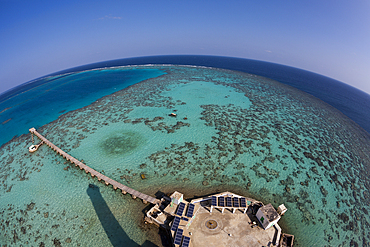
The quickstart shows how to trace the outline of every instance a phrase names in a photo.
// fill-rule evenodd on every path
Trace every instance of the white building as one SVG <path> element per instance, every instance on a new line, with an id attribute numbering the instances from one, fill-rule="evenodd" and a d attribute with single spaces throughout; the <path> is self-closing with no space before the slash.
<path id="1" fill-rule="evenodd" d="M 184 200 L 183 198 L 183 194 L 179 192 L 176 191 L 171 195 L 170 199 L 171 197 L 171 203 L 173 203 L 177 205 Z"/>
<path id="2" fill-rule="evenodd" d="M 280 216 L 271 204 L 269 204 L 261 207 L 257 212 L 256 216 L 261 224 L 265 230 L 269 228 L 275 224 L 279 221 L 281 217 Z"/>

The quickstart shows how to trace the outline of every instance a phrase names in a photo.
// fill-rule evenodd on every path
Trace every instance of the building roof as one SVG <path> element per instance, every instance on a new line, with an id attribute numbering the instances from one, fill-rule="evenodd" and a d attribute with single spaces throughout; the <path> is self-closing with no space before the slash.
<path id="1" fill-rule="evenodd" d="M 171 196 L 171 198 L 175 198 L 175 199 L 179 200 L 183 198 L 183 194 L 179 192 L 175 191 Z"/>
<path id="2" fill-rule="evenodd" d="M 261 211 L 266 217 L 269 221 L 270 222 L 274 221 L 275 219 L 280 218 L 280 216 L 275 209 L 271 204 L 272 203 L 265 205 L 260 208 L 259 210 L 261 210 Z"/>

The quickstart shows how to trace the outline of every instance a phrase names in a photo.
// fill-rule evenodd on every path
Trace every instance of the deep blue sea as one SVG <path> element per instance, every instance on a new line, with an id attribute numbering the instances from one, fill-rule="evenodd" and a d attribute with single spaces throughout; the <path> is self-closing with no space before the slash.
<path id="1" fill-rule="evenodd" d="M 18 87 L 2 95 L 0 106 L 1 111 L 0 118 L 2 134 L 0 138 L 0 144 L 3 144 L 15 136 L 27 133 L 28 129 L 24 126 L 33 126 L 37 128 L 56 119 L 61 115 L 65 113 L 85 106 L 104 96 L 115 92 L 146 79 L 162 75 L 163 71 L 151 70 L 129 70 L 123 73 L 119 70 L 112 69 L 108 70 L 101 69 L 83 72 L 78 74 L 63 73 L 62 75 L 50 76 L 35 81 Z"/>
<path id="2" fill-rule="evenodd" d="M 284 203 L 289 210 L 279 222 L 284 232 L 295 234 L 295 246 L 370 246 L 370 96 L 341 82 L 310 72 L 286 66 L 247 59 L 209 56 L 157 56 L 115 60 L 73 68 L 46 76 L 16 87 L 0 96 L 0 245 L 19 246 L 89 246 L 164 246 L 156 228 L 143 224 L 143 213 L 150 207 L 91 177 L 56 154 L 45 144 L 34 153 L 28 153 L 28 147 L 33 143 L 28 129 L 34 127 L 51 142 L 94 169 L 119 182 L 151 196 L 161 193 L 171 193 L 175 190 L 182 192 L 186 199 L 222 191 L 229 191 L 254 198 L 275 207 Z M 168 116 L 175 111 L 176 117 Z"/>

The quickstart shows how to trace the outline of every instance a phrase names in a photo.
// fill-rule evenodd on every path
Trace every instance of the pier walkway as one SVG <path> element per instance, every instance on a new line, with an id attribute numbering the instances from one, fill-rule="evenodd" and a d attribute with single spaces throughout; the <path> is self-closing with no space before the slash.
<path id="1" fill-rule="evenodd" d="M 111 184 L 116 191 L 117 188 L 121 190 L 123 194 L 130 193 L 133 199 L 139 198 L 142 199 L 144 203 L 148 202 L 153 204 L 157 204 L 161 201 L 157 199 L 128 187 L 100 173 L 86 165 L 70 155 L 63 151 L 44 137 L 39 133 L 38 133 L 34 127 L 28 130 L 33 134 L 34 134 L 38 137 L 47 145 L 52 149 L 62 156 L 68 161 L 75 164 L 76 168 L 78 166 L 81 170 L 85 170 L 86 173 L 90 173 L 92 177 L 97 177 L 99 181 L 103 180 L 107 186 Z"/>

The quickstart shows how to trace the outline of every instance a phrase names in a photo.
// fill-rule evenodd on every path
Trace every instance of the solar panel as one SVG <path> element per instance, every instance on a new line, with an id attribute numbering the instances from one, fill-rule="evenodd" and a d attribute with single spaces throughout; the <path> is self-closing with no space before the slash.
<path id="1" fill-rule="evenodd" d="M 246 199 L 244 198 L 240 198 L 241 206 L 242 207 L 246 207 Z"/>
<path id="2" fill-rule="evenodd" d="M 183 212 L 185 208 L 185 203 L 181 202 L 178 207 L 177 212 L 176 214 L 180 216 L 182 216 Z"/>
<path id="3" fill-rule="evenodd" d="M 239 207 L 239 198 L 238 197 L 234 197 L 233 199 L 234 203 L 234 207 Z"/>
<path id="4" fill-rule="evenodd" d="M 217 206 L 217 197 L 216 196 L 212 196 L 212 204 L 210 205 L 214 206 Z"/>
<path id="5" fill-rule="evenodd" d="M 185 217 L 182 217 L 182 220 L 187 221 L 189 221 L 189 219 Z"/>
<path id="6" fill-rule="evenodd" d="M 228 207 L 232 207 L 232 204 L 231 197 L 226 197 L 226 206 Z"/>
<path id="7" fill-rule="evenodd" d="M 183 242 L 181 246 L 182 247 L 188 247 L 190 242 L 190 237 L 184 236 Z"/>
<path id="8" fill-rule="evenodd" d="M 224 207 L 225 205 L 225 200 L 224 199 L 226 198 L 222 197 L 218 197 L 219 201 L 218 200 L 219 206 Z"/>
<path id="9" fill-rule="evenodd" d="M 178 227 L 180 222 L 180 218 L 176 216 L 173 222 L 171 229 L 171 231 L 176 231 L 176 230 Z"/>
<path id="10" fill-rule="evenodd" d="M 190 218 L 191 217 L 193 216 L 194 209 L 195 205 L 190 203 L 188 207 L 188 210 L 186 216 Z"/>
<path id="11" fill-rule="evenodd" d="M 181 242 L 183 231 L 182 229 L 177 229 L 177 230 L 174 240 L 174 244 L 179 245 L 181 244 Z"/>

